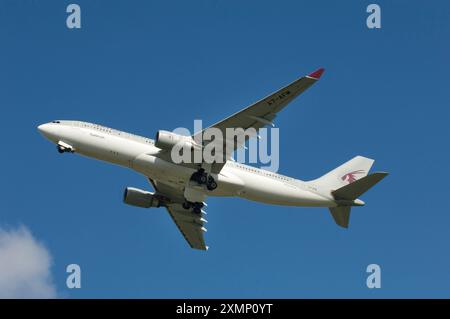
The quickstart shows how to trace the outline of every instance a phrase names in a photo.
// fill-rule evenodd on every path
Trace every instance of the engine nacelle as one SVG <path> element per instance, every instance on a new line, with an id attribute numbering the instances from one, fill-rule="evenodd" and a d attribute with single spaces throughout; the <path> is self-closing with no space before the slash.
<path id="1" fill-rule="evenodd" d="M 124 192 L 123 201 L 127 204 L 134 206 L 146 208 L 154 207 L 158 207 L 161 205 L 160 201 L 156 198 L 154 193 L 135 188 L 131 187 L 127 187 Z"/>
<path id="2" fill-rule="evenodd" d="M 190 138 L 192 137 L 179 135 L 168 131 L 160 130 L 159 130 L 156 135 L 155 142 L 155 146 L 161 149 L 167 150 L 171 150 L 174 146 L 178 144 L 180 145 L 181 144 L 183 148 L 187 147 L 192 150 L 196 147 L 197 147 L 196 143 Z"/>

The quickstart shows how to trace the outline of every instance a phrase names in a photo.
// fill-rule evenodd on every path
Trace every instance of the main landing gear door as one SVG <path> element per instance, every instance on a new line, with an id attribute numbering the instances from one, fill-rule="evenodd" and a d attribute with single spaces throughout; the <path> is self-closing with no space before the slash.
<path id="1" fill-rule="evenodd" d="M 205 194 L 205 190 L 203 186 L 199 185 L 195 182 L 191 181 L 189 181 L 187 186 L 185 187 L 184 194 L 185 199 L 190 202 L 197 203 L 195 202 L 199 202 L 201 203 L 206 201 L 207 195 Z"/>

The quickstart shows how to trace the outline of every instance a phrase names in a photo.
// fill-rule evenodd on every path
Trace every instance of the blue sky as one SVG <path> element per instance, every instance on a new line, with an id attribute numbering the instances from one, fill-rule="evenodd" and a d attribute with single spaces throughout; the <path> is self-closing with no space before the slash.
<path id="1" fill-rule="evenodd" d="M 450 257 L 448 253 L 450 220 L 448 152 L 450 24 L 450 3 L 446 1 L 377 1 L 382 10 L 382 29 L 370 31 L 365 25 L 367 1 L 77 1 L 82 11 L 82 29 L 70 31 L 65 25 L 67 1 L 23 1 L 1 0 L 0 5 L 0 105 L 3 120 L 0 126 L 2 179 L 0 186 L 0 228 L 25 226 L 52 256 L 51 276 L 58 296 L 70 298 L 90 297 L 283 297 L 292 298 L 315 297 L 450 297 Z M 280 173 L 302 179 L 313 179 L 358 154 L 376 159 L 374 169 L 390 171 L 390 176 L 362 197 L 368 206 L 354 209 L 349 230 L 337 228 L 326 209 L 268 206 L 239 199 L 210 198 L 208 202 L 208 252 L 190 250 L 164 209 L 144 210 L 124 205 L 121 200 L 124 186 L 150 188 L 143 176 L 123 168 L 68 154 L 61 155 L 35 130 L 37 125 L 55 119 L 87 120 L 152 138 L 158 129 L 191 128 L 195 118 L 210 124 L 235 112 L 289 82 L 322 66 L 327 70 L 321 80 L 280 114 L 275 122 L 280 129 Z M 66 287 L 66 265 L 77 262 L 82 268 L 82 289 L 71 290 Z M 371 290 L 366 287 L 366 267 L 373 262 L 382 268 L 382 289 Z"/>

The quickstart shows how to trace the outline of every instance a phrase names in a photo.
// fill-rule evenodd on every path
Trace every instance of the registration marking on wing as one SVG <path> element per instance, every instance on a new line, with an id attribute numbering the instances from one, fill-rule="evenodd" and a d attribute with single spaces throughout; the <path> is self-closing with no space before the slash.
<path id="1" fill-rule="evenodd" d="M 271 99 L 267 101 L 268 105 L 272 105 L 274 103 L 283 99 L 289 95 L 290 95 L 291 92 L 288 90 L 286 91 L 281 93 Z"/>

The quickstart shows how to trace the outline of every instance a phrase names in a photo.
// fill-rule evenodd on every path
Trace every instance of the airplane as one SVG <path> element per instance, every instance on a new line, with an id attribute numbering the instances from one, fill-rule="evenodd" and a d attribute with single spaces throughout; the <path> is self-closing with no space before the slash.
<path id="1" fill-rule="evenodd" d="M 57 120 L 37 126 L 38 131 L 57 146 L 58 153 L 73 153 L 126 167 L 146 176 L 153 187 L 153 192 L 132 187 L 126 187 L 123 197 L 124 203 L 142 208 L 165 207 L 181 233 L 192 249 L 208 250 L 204 237 L 206 220 L 205 216 L 206 198 L 211 196 L 238 197 L 253 201 L 276 205 L 315 207 L 324 207 L 328 208 L 336 224 L 344 228 L 349 226 L 350 212 L 352 207 L 365 205 L 359 197 L 386 176 L 386 172 L 368 173 L 375 160 L 361 156 L 357 156 L 315 180 L 304 181 L 233 161 L 229 154 L 223 154 L 223 161 L 212 162 L 174 163 L 171 154 L 173 147 L 180 142 L 188 145 L 192 149 L 207 146 L 207 140 L 197 143 L 199 134 L 204 133 L 206 129 L 191 136 L 184 136 L 162 130 L 158 131 L 154 140 L 92 123 L 68 120 Z M 227 128 L 259 129 L 273 124 L 273 120 L 284 107 L 320 79 L 325 69 L 321 68 L 294 81 L 286 86 L 242 110 L 210 127 L 225 133 Z M 253 136 L 243 136 L 240 143 L 233 141 L 232 151 L 245 147 L 244 143 Z M 218 143 L 231 143 L 225 139 Z"/>

